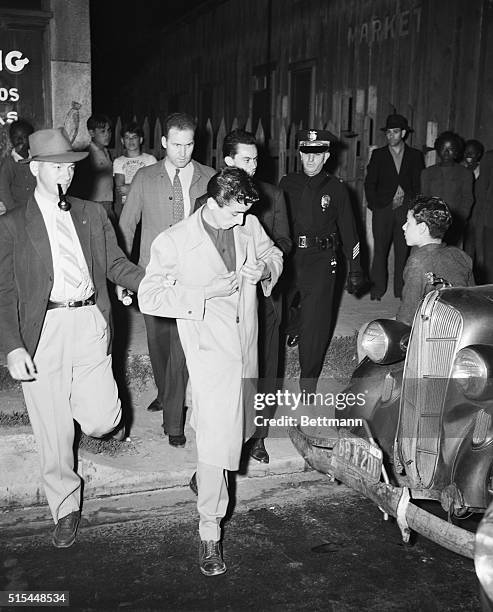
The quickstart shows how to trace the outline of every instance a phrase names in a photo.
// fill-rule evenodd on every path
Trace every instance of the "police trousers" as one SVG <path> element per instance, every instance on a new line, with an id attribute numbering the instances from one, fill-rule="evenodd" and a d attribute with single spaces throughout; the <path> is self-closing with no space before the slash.
<path id="1" fill-rule="evenodd" d="M 334 250 L 320 250 L 316 248 L 311 248 L 303 251 L 299 248 L 294 257 L 295 284 L 300 296 L 299 309 L 299 358 L 301 371 L 300 380 L 300 389 L 308 393 L 316 393 L 316 388 L 333 329 L 335 314 L 333 305 L 337 266 L 333 265 L 335 258 Z"/>

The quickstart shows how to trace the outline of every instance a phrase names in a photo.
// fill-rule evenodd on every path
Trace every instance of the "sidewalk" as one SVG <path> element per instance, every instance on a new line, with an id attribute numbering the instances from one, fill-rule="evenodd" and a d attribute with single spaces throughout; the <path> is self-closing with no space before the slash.
<path id="1" fill-rule="evenodd" d="M 196 467 L 194 432 L 187 423 L 185 430 L 187 441 L 185 448 L 177 449 L 170 446 L 161 429 L 162 414 L 149 412 L 145 409 L 155 396 L 155 387 L 151 384 L 144 390 L 130 388 L 133 423 L 126 452 L 111 455 L 79 450 L 79 471 L 85 482 L 84 495 L 85 499 L 110 495 L 186 486 Z M 46 503 L 39 476 L 39 468 L 34 438 L 29 426 L 0 427 L 0 509 L 16 506 L 25 506 Z M 344 293 L 334 336 L 352 336 L 364 322 L 381 317 L 386 318 L 395 316 L 399 301 L 388 295 L 379 302 L 371 302 L 369 296 L 359 299 Z M 268 465 L 249 460 L 240 473 L 240 478 L 264 476 L 299 472 L 305 469 L 304 462 L 293 447 L 289 439 L 270 438 L 265 442 L 271 459 Z M 128 350 L 130 355 L 148 355 L 143 318 L 133 306 L 129 312 L 129 327 Z M 0 391 L 0 412 L 10 414 L 25 411 L 20 390 Z"/>

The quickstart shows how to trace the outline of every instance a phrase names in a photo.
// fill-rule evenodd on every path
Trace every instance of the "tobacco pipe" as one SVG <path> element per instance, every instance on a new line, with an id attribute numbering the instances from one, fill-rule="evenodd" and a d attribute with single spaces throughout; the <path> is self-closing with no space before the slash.
<path id="1" fill-rule="evenodd" d="M 57 184 L 59 197 L 60 199 L 58 203 L 59 208 L 63 211 L 69 211 L 71 207 L 71 203 L 66 200 L 66 196 L 63 192 L 62 186 L 59 184 Z"/>

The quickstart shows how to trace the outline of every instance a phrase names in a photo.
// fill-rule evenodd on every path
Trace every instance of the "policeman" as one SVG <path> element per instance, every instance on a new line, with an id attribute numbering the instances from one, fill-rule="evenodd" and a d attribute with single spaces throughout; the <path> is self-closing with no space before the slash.
<path id="1" fill-rule="evenodd" d="M 294 286 L 299 294 L 299 355 L 301 371 L 300 388 L 307 393 L 315 392 L 330 337 L 334 315 L 333 301 L 337 267 L 337 250 L 341 243 L 343 252 L 349 262 L 349 275 L 347 288 L 350 293 L 358 291 L 364 283 L 360 262 L 360 245 L 347 188 L 342 181 L 324 170 L 324 165 L 330 155 L 329 151 L 330 143 L 336 138 L 327 130 L 300 130 L 297 135 L 303 172 L 288 174 L 281 179 L 279 187 L 284 190 L 293 228 L 294 237 L 293 274 Z"/>

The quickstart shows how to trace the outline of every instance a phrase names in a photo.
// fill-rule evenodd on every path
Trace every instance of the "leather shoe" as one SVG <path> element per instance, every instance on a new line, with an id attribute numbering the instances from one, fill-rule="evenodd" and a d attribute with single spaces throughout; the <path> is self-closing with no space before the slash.
<path id="1" fill-rule="evenodd" d="M 381 301 L 381 295 L 379 295 L 375 293 L 372 292 L 370 296 L 372 302 L 373 301 Z"/>
<path id="2" fill-rule="evenodd" d="M 126 440 L 126 427 L 123 425 L 118 429 L 113 432 L 110 436 L 110 439 L 115 441 L 122 442 Z"/>
<path id="3" fill-rule="evenodd" d="M 198 494 L 198 488 L 196 476 L 196 471 L 191 478 L 189 482 L 189 487 L 193 493 L 197 496 Z"/>
<path id="4" fill-rule="evenodd" d="M 256 438 L 251 445 L 249 455 L 254 459 L 259 462 L 263 463 L 268 464 L 270 459 L 267 451 L 266 451 L 263 438 Z"/>
<path id="5" fill-rule="evenodd" d="M 154 412 L 158 412 L 163 410 L 163 407 L 161 403 L 158 398 L 155 398 L 147 408 L 148 411 Z"/>
<path id="6" fill-rule="evenodd" d="M 201 541 L 199 549 L 199 565 L 202 573 L 207 576 L 213 576 L 225 573 L 227 569 L 223 559 L 221 542 L 209 540 L 211 541 Z"/>
<path id="7" fill-rule="evenodd" d="M 174 447 L 179 448 L 180 448 L 184 447 L 186 442 L 186 438 L 184 434 L 176 435 L 171 435 L 171 434 L 168 436 L 169 440 L 169 444 Z"/>
<path id="8" fill-rule="evenodd" d="M 299 341 L 299 335 L 297 334 L 293 335 L 288 335 L 287 340 L 287 346 L 291 348 L 297 346 Z"/>
<path id="9" fill-rule="evenodd" d="M 69 548 L 75 541 L 80 518 L 80 511 L 74 511 L 69 514 L 59 519 L 57 524 L 53 533 L 52 542 L 56 548 Z"/>

